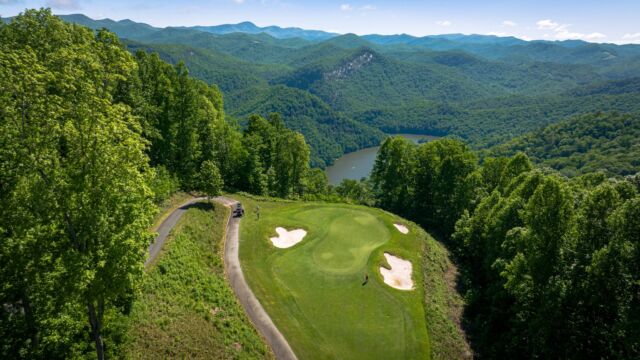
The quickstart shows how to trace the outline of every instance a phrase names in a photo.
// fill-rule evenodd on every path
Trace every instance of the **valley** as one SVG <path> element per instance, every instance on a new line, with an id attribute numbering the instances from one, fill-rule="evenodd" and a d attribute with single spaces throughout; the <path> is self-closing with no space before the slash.
<path id="1" fill-rule="evenodd" d="M 466 36 L 457 34 L 425 37 L 337 34 L 308 35 L 294 31 L 299 36 L 281 35 L 272 29 L 260 31 L 246 24 L 253 31 L 229 32 L 232 27 L 204 31 L 200 28 L 157 28 L 131 21 L 94 20 L 82 15 L 69 15 L 62 19 L 95 28 L 106 27 L 125 39 L 131 51 L 157 51 L 163 59 L 172 63 L 184 62 L 194 76 L 220 87 L 225 95 L 225 110 L 242 124 L 246 117 L 255 113 L 265 116 L 272 112 L 281 113 L 288 127 L 302 132 L 312 148 L 312 165 L 323 168 L 330 165 L 343 154 L 378 145 L 384 138 L 384 133 L 422 133 L 460 137 L 477 149 L 497 145 L 518 136 L 575 115 L 601 111 L 640 111 L 638 85 L 640 77 L 640 51 L 637 46 L 621 46 L 573 41 L 524 41 L 516 38 L 478 35 Z M 617 85 L 621 80 L 629 84 L 623 87 Z"/>
<path id="2" fill-rule="evenodd" d="M 360 180 L 369 176 L 374 166 L 376 156 L 380 147 L 376 146 L 355 151 L 344 155 L 336 160 L 333 165 L 326 168 L 325 172 L 331 185 L 338 185 L 344 179 Z M 397 134 L 389 135 L 390 136 L 400 136 L 416 143 L 420 143 L 436 139 L 438 138 L 428 135 L 406 134 Z"/>
<path id="3" fill-rule="evenodd" d="M 129 359 L 133 358 L 254 359 L 640 359 L 640 52 L 640 34 L 625 14 L 640 12 L 640 5 L 628 0 L 625 8 L 585 1 L 580 11 L 598 8 L 600 30 L 582 13 L 540 0 L 511 7 L 444 3 L 457 17 L 428 18 L 439 9 L 426 3 L 313 4 L 313 10 L 290 3 L 263 1 L 125 3 L 94 1 L 42 1 L 42 9 L 24 9 L 21 1 L 1 1 L 0 38 L 0 359 Z M 291 19 L 308 25 L 324 22 L 323 31 L 292 26 Z M 418 15 L 416 36 L 400 32 Z M 566 18 L 553 20 L 536 12 L 551 9 Z M 327 29 L 331 20 L 358 34 Z M 284 15 L 288 26 L 269 25 Z M 385 10 L 390 7 L 407 12 L 402 17 Z M 229 16 L 237 23 L 215 24 Z M 257 25 L 246 19 L 265 18 Z M 372 21 L 384 12 L 384 21 Z"/>

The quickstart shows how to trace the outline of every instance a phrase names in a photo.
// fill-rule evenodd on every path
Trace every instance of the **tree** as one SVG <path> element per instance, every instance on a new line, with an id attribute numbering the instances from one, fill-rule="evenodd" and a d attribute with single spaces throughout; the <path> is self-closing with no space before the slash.
<path id="1" fill-rule="evenodd" d="M 205 193 L 209 199 L 216 196 L 220 195 L 224 184 L 223 180 L 218 168 L 211 160 L 208 160 L 203 162 L 200 168 L 199 177 L 199 190 Z"/>
<path id="2" fill-rule="evenodd" d="M 385 208 L 400 214 L 407 214 L 410 203 L 411 192 L 413 183 L 413 172 L 415 168 L 413 165 L 414 145 L 408 140 L 397 136 L 387 138 L 382 144 L 375 161 L 371 176 L 374 191 L 381 207 Z"/>
<path id="3" fill-rule="evenodd" d="M 60 316 L 58 309 L 74 316 L 81 310 L 88 321 L 98 358 L 104 358 L 103 330 L 105 313 L 119 307 L 133 292 L 141 276 L 146 248 L 151 238 L 148 229 L 153 208 L 147 183 L 150 172 L 140 125 L 128 106 L 114 101 L 114 96 L 121 84 L 136 71 L 136 64 L 114 35 L 105 31 L 94 33 L 88 29 L 64 23 L 46 10 L 28 10 L 0 30 L 0 41 L 4 48 L 0 56 L 2 89 L 11 95 L 2 97 L 2 164 L 11 170 L 2 208 L 12 203 L 15 212 L 4 234 L 13 250 L 22 248 L 25 253 L 17 254 L 28 259 L 24 280 L 29 281 L 31 277 L 44 279 L 14 290 L 24 293 L 30 304 L 41 304 L 38 308 L 24 309 L 30 329 L 29 333 L 47 331 L 43 325 Z M 61 304 L 52 310 L 44 304 Z M 3 257 L 10 253 L 3 248 Z M 34 336 L 33 346 L 39 346 Z"/>
<path id="4" fill-rule="evenodd" d="M 417 150 L 414 168 L 414 197 L 413 212 L 420 223 L 436 230 L 448 238 L 454 231 L 455 223 L 466 209 L 471 209 L 475 200 L 475 191 L 481 184 L 482 180 L 478 178 L 479 174 L 474 174 L 477 164 L 477 160 L 474 154 L 461 142 L 449 139 L 443 139 L 421 145 Z"/>
<path id="5" fill-rule="evenodd" d="M 328 180 L 326 173 L 321 169 L 317 168 L 309 169 L 306 179 L 305 184 L 304 194 L 319 196 L 323 195 L 327 195 L 329 191 L 329 187 Z"/>

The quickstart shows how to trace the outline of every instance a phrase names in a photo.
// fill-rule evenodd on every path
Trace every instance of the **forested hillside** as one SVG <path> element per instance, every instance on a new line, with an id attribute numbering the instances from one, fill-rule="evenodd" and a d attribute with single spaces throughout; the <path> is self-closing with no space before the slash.
<path id="1" fill-rule="evenodd" d="M 211 197 L 225 191 L 285 199 L 357 203 L 381 208 L 416 222 L 447 245 L 460 269 L 459 278 L 446 261 L 447 278 L 438 291 L 460 291 L 464 297 L 463 327 L 476 355 L 481 358 L 640 359 L 640 131 L 640 46 L 521 40 L 477 35 L 407 36 L 333 36 L 310 32 L 304 38 L 287 36 L 299 29 L 269 29 L 280 34 L 276 38 L 250 26 L 218 29 L 156 28 L 131 21 L 94 20 L 76 15 L 61 19 L 44 10 L 29 10 L 0 24 L 0 278 L 0 358 L 116 358 L 128 351 L 131 316 L 146 318 L 149 308 L 132 309 L 141 292 L 182 296 L 174 308 L 209 325 L 213 297 L 230 291 L 223 286 L 209 291 L 201 284 L 185 291 L 182 277 L 174 289 L 150 289 L 166 274 L 159 267 L 143 286 L 144 263 L 152 234 L 149 227 L 164 201 L 180 190 Z M 345 181 L 333 188 L 321 168 L 343 153 L 383 141 L 370 179 Z M 194 249 L 219 247 L 209 228 L 220 229 L 226 213 L 204 206 L 192 212 L 184 230 L 198 236 L 183 245 Z M 220 262 L 176 246 L 173 260 L 167 260 L 179 274 L 186 271 L 220 285 L 225 280 L 206 271 L 221 270 Z M 225 333 L 210 350 L 218 354 L 236 354 L 235 341 L 258 338 L 235 305 L 232 320 L 214 321 Z M 462 354 L 465 343 L 451 319 L 444 319 L 439 330 L 456 331 L 454 352 L 441 348 L 447 342 L 439 335 L 439 354 Z M 419 145 L 384 133 L 427 133 L 452 136 Z M 161 319 L 134 329 L 138 335 L 167 323 Z M 132 353 L 141 353 L 148 342 L 138 337 Z M 181 258 L 204 262 L 188 271 Z M 268 356 L 266 349 L 256 345 L 250 353 Z"/>
<path id="2" fill-rule="evenodd" d="M 496 156 L 510 156 L 520 152 L 527 154 L 533 162 L 552 168 L 567 176 L 575 176 L 599 171 L 603 171 L 609 175 L 632 175 L 640 171 L 640 114 L 636 113 L 623 114 L 613 113 L 597 113 L 572 118 L 525 135 L 491 149 L 487 153 Z"/>
<path id="3" fill-rule="evenodd" d="M 479 357 L 502 359 L 527 358 L 637 358 L 640 354 L 640 242 L 640 201 L 638 175 L 626 180 L 607 179 L 603 173 L 592 173 L 570 180 L 551 172 L 535 168 L 523 153 L 511 157 L 488 158 L 478 167 L 476 157 L 463 143 L 453 140 L 438 140 L 417 146 L 398 136 L 385 141 L 378 155 L 372 176 L 373 196 L 379 206 L 412 219 L 430 231 L 437 232 L 456 256 L 461 272 L 460 285 L 466 300 L 465 327 L 473 348 Z M 614 122 L 620 118 L 613 116 L 610 121 Z"/>
<path id="4" fill-rule="evenodd" d="M 222 93 L 215 87 L 190 77 L 184 64 L 171 65 L 162 61 L 158 55 L 141 52 L 131 55 L 114 34 L 104 30 L 97 31 L 64 22 L 46 10 L 28 10 L 7 24 L 0 24 L 0 140 L 0 324 L 0 358 L 80 358 L 96 354 L 99 359 L 116 357 L 124 352 L 127 331 L 125 319 L 140 288 L 148 245 L 153 237 L 149 227 L 159 204 L 178 189 L 195 191 L 214 197 L 223 189 L 288 198 L 312 197 L 327 192 L 327 181 L 321 172 L 309 170 L 309 148 L 301 134 L 287 128 L 279 114 L 250 117 L 244 130 L 225 120 Z"/>
<path id="5" fill-rule="evenodd" d="M 158 52 L 163 59 L 172 63 L 185 62 L 195 76 L 211 84 L 218 84 L 225 93 L 227 114 L 241 118 L 255 112 L 267 117 L 269 111 L 288 113 L 284 118 L 287 126 L 303 132 L 311 146 L 313 165 L 322 167 L 331 163 L 340 155 L 358 148 L 377 145 L 381 138 L 380 131 L 390 133 L 404 132 L 458 136 L 475 148 L 493 146 L 572 116 L 600 111 L 640 112 L 640 91 L 632 79 L 640 76 L 640 45 L 595 44 L 578 41 L 548 42 L 490 36 L 453 34 L 418 38 L 407 35 L 388 36 L 374 35 L 309 36 L 291 37 L 274 28 L 260 29 L 244 23 L 216 28 L 155 28 L 129 21 L 92 20 L 80 15 L 64 16 L 67 21 L 78 22 L 94 28 L 107 27 L 126 39 L 131 50 L 145 49 Z M 276 97 L 273 105 L 264 105 L 272 97 Z M 347 129 L 355 134 L 347 135 Z"/>

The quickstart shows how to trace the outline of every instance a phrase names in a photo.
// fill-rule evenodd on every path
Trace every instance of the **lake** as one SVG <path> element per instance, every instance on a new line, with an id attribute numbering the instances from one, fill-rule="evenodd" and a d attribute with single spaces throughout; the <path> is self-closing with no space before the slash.
<path id="1" fill-rule="evenodd" d="M 338 185 L 344 179 L 353 179 L 358 180 L 364 177 L 368 177 L 373 168 L 376 156 L 380 146 L 362 149 L 344 155 L 335 161 L 333 165 L 326 168 L 325 172 L 331 185 Z M 422 140 L 430 141 L 439 138 L 437 137 L 428 135 L 406 134 L 388 134 L 391 136 L 401 136 L 416 143 Z"/>

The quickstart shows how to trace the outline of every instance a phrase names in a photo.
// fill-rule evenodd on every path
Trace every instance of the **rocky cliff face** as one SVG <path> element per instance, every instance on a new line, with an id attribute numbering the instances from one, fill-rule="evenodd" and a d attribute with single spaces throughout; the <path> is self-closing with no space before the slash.
<path id="1" fill-rule="evenodd" d="M 374 54 L 368 51 L 366 51 L 350 60 L 339 67 L 331 71 L 324 74 L 324 80 L 342 80 L 346 79 L 349 75 L 357 71 L 366 65 L 372 62 L 374 58 Z"/>

